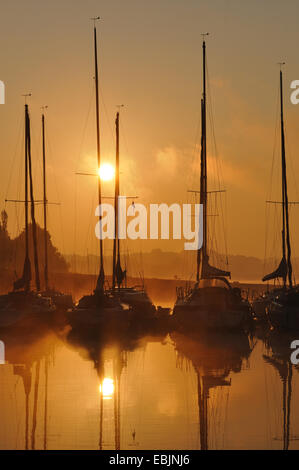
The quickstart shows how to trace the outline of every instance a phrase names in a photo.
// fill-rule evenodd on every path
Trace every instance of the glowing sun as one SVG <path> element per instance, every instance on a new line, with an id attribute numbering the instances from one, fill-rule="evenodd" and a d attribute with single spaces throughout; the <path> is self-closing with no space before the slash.
<path id="1" fill-rule="evenodd" d="M 102 181 L 109 181 L 113 179 L 114 178 L 115 170 L 113 166 L 111 164 L 107 163 L 103 163 L 98 170 L 98 172 L 99 176 Z"/>

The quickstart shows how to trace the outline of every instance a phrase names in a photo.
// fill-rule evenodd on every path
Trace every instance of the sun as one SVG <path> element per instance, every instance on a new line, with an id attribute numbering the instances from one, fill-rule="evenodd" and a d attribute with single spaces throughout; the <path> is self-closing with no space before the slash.
<path id="1" fill-rule="evenodd" d="M 113 179 L 114 178 L 115 170 L 113 166 L 111 164 L 107 163 L 103 163 L 98 170 L 98 172 L 99 176 L 102 181 L 109 181 Z"/>

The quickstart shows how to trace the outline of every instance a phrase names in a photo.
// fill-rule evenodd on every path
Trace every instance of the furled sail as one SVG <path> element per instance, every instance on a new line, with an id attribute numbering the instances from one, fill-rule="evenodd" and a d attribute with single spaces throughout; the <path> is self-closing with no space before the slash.
<path id="1" fill-rule="evenodd" d="M 120 286 L 125 278 L 126 278 L 126 270 L 122 270 L 120 262 L 120 258 L 118 258 L 116 266 L 116 274 L 117 284 Z"/>
<path id="2" fill-rule="evenodd" d="M 95 290 L 99 292 L 102 292 L 104 288 L 104 285 L 105 279 L 103 266 L 101 264 L 100 272 L 97 281 L 96 289 Z"/>
<path id="3" fill-rule="evenodd" d="M 281 278 L 285 279 L 287 275 L 287 270 L 288 272 L 286 260 L 287 259 L 283 258 L 282 259 L 277 269 L 271 273 L 263 277 L 262 281 L 264 282 L 267 281 L 274 279 Z"/>
<path id="4" fill-rule="evenodd" d="M 22 277 L 16 280 L 13 285 L 13 291 L 21 289 L 30 283 L 31 279 L 31 265 L 28 256 L 26 256 L 24 263 L 24 265 Z"/>
<path id="5" fill-rule="evenodd" d="M 218 268 L 214 267 L 209 264 L 209 256 L 208 258 L 207 254 L 203 260 L 202 272 L 202 276 L 201 274 L 202 279 L 207 279 L 217 277 L 230 277 L 231 273 L 229 271 L 225 271 Z"/>

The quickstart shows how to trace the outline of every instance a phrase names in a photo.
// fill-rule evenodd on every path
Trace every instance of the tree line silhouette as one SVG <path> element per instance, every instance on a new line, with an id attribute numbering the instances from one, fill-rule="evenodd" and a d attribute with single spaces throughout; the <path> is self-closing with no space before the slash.
<path id="1" fill-rule="evenodd" d="M 8 216 L 5 210 L 2 210 L 0 220 L 0 276 L 13 273 L 14 278 L 20 277 L 22 275 L 25 253 L 25 229 L 15 238 L 11 238 L 8 232 L 7 226 L 8 224 Z M 54 273 L 64 273 L 69 271 L 69 265 L 63 256 L 53 244 L 51 238 L 51 234 L 47 231 L 48 264 L 50 277 Z M 43 269 L 45 261 L 44 244 L 44 229 L 37 224 L 36 226 L 37 232 L 37 245 L 39 260 L 39 266 L 41 278 L 43 277 Z M 32 274 L 34 278 L 33 259 L 33 249 L 32 226 L 33 225 L 29 224 L 29 255 L 32 266 Z"/>

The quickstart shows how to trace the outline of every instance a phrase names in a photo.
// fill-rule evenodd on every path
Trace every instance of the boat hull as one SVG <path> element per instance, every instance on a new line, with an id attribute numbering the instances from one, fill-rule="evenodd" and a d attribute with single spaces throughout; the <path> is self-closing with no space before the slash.
<path id="1" fill-rule="evenodd" d="M 13 292 L 6 295 L 1 296 L 0 301 L 0 329 L 11 329 L 9 328 L 19 329 L 23 331 L 39 327 L 42 325 L 49 326 L 51 323 L 56 309 L 54 305 L 52 304 L 51 299 L 43 297 L 35 293 L 29 292 L 30 293 L 20 292 L 17 293 Z"/>
<path id="2" fill-rule="evenodd" d="M 209 329 L 217 329 L 240 330 L 245 329 L 247 323 L 249 319 L 248 311 L 237 310 L 211 311 L 207 309 L 200 309 L 195 306 L 175 306 L 173 313 L 173 318 L 176 323 L 191 327 L 195 327 Z"/>
<path id="3" fill-rule="evenodd" d="M 225 287 L 213 286 L 205 286 L 198 288 L 196 287 L 184 296 L 178 296 L 173 312 L 173 317 L 177 324 L 186 325 L 192 328 L 237 330 L 241 330 L 249 327 L 252 320 L 251 309 L 249 304 L 246 300 L 242 299 L 240 290 Z"/>
<path id="4" fill-rule="evenodd" d="M 278 295 L 272 300 L 267 309 L 267 312 L 271 326 L 275 329 L 290 330 L 299 330 L 299 294 L 298 285 L 296 287 L 285 291 Z"/>
<path id="5" fill-rule="evenodd" d="M 269 320 L 271 325 L 274 329 L 293 330 L 299 330 L 299 306 L 295 307 L 288 307 L 279 303 L 280 302 L 273 301 L 268 308 L 268 312 Z"/>
<path id="6" fill-rule="evenodd" d="M 127 316 L 122 308 L 116 307 L 108 308 L 102 307 L 104 308 L 76 308 L 66 313 L 66 315 L 72 326 L 88 327 L 99 326 L 118 325 L 122 325 L 128 322 Z"/>

